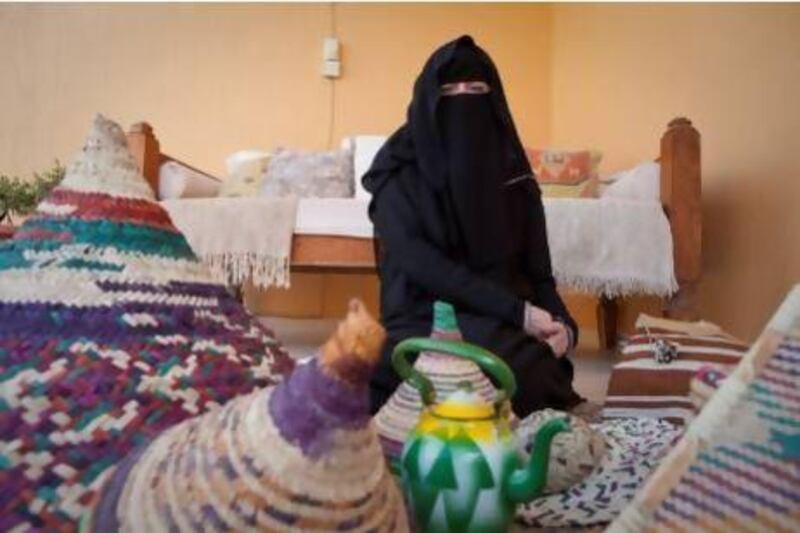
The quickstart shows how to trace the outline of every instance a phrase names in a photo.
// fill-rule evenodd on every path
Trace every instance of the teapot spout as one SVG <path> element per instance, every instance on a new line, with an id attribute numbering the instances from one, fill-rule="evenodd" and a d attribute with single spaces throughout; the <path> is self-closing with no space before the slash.
<path id="1" fill-rule="evenodd" d="M 512 472 L 506 482 L 507 496 L 515 503 L 526 503 L 540 495 L 546 485 L 552 439 L 559 433 L 570 430 L 570 425 L 567 418 L 556 418 L 544 423 L 535 436 L 533 452 L 527 465 Z"/>

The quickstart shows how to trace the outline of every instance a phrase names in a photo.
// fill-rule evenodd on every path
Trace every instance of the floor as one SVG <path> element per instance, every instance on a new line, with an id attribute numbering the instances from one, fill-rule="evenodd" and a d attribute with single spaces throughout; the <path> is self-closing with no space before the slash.
<path id="1" fill-rule="evenodd" d="M 314 355 L 317 348 L 325 341 L 338 322 L 334 319 L 292 319 L 272 317 L 264 317 L 260 320 L 272 330 L 294 358 L 299 359 Z M 613 361 L 611 355 L 598 349 L 594 346 L 585 347 L 580 345 L 577 352 L 573 357 L 576 371 L 575 378 L 575 388 L 579 394 L 596 403 L 603 404 Z"/>

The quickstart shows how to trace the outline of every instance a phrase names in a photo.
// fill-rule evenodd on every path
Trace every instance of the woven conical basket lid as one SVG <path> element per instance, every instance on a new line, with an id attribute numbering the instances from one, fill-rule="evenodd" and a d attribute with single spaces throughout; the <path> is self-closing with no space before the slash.
<path id="1" fill-rule="evenodd" d="M 224 409 L 184 422 L 153 442 L 147 449 L 117 471 L 98 507 L 93 530 L 151 531 L 242 530 L 393 531 L 405 528 L 403 501 L 393 478 L 388 471 L 368 411 L 367 381 L 383 339 L 383 329 L 355 303 L 347 318 L 314 360 L 299 366 L 283 383 L 229 402 Z M 367 337 L 376 335 L 380 338 L 372 342 Z"/>
<path id="2" fill-rule="evenodd" d="M 484 399 L 488 402 L 494 401 L 496 393 L 494 386 L 475 363 L 459 357 L 435 352 L 421 352 L 414 365 L 416 369 L 430 379 L 439 398 L 445 398 L 457 389 L 459 384 L 466 382 Z M 417 389 L 404 381 L 374 417 L 385 455 L 391 460 L 399 457 L 406 439 L 417 423 L 423 407 L 422 399 Z M 453 340 L 463 340 L 457 327 L 454 309 L 448 304 L 436 301 L 434 308 L 434 322 L 431 338 Z"/>
<path id="3" fill-rule="evenodd" d="M 255 388 L 272 384 L 293 365 L 270 332 L 258 324 L 224 287 L 214 281 L 159 204 L 136 167 L 120 126 L 98 115 L 94 121 L 83 150 L 69 167 L 65 178 L 10 240 L 0 244 L 0 423 L 4 465 L 0 471 L 0 530 L 65 528 L 79 519 L 107 472 L 135 446 L 172 425 Z"/>

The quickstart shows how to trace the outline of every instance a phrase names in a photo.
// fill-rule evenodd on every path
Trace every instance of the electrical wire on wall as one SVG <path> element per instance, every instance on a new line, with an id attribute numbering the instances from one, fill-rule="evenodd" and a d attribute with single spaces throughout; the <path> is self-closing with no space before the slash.
<path id="1" fill-rule="evenodd" d="M 329 93 L 330 97 L 330 102 L 329 119 L 327 141 L 327 149 L 331 150 L 334 149 L 334 140 L 335 120 L 336 116 L 335 111 L 336 97 L 336 78 L 332 77 L 328 79 L 330 85 L 330 89 Z M 336 4 L 332 2 L 329 4 L 330 8 L 330 37 L 337 37 L 336 12 Z"/>

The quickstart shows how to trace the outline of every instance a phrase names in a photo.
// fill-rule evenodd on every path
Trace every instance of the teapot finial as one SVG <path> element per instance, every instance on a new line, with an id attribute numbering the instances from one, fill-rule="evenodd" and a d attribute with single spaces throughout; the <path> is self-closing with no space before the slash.
<path id="1" fill-rule="evenodd" d="M 433 307 L 434 323 L 433 327 L 434 331 L 443 332 L 458 332 L 459 330 L 457 323 L 456 315 L 454 307 L 450 304 L 444 301 L 436 300 Z"/>

